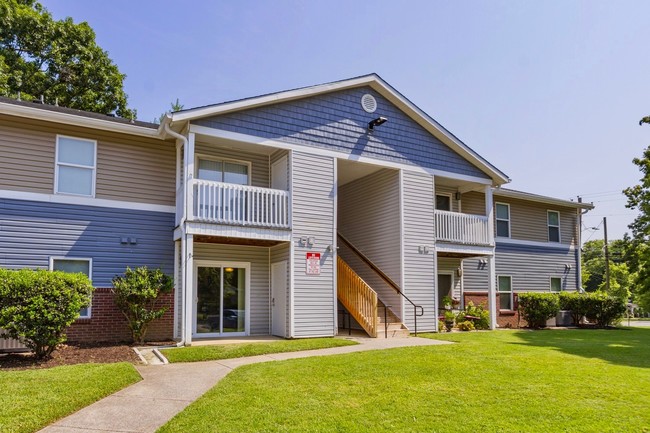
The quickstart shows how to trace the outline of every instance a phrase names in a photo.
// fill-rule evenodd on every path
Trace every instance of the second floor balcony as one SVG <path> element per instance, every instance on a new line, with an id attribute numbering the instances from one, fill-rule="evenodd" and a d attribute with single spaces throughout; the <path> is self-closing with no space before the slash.
<path id="1" fill-rule="evenodd" d="M 226 183 L 197 179 L 192 179 L 189 190 L 192 191 L 191 204 L 192 213 L 188 216 L 188 221 L 216 224 L 279 229 L 289 229 L 291 220 L 290 193 L 286 191 L 252 186 Z"/>
<path id="2" fill-rule="evenodd" d="M 457 244 L 479 246 L 490 246 L 494 244 L 494 240 L 490 233 L 488 217 L 484 216 L 439 210 L 435 210 L 436 241 L 447 242 Z"/>

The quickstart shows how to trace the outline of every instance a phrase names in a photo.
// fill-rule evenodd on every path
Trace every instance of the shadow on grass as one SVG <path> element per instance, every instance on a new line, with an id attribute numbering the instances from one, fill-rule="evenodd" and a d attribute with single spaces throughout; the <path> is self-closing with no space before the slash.
<path id="1" fill-rule="evenodd" d="M 560 330 L 521 331 L 516 334 L 524 343 L 512 343 L 551 348 L 569 354 L 592 359 L 600 359 L 613 364 L 645 368 L 650 368 L 650 329 L 636 328 L 615 328 L 602 330 L 590 329 Z"/>

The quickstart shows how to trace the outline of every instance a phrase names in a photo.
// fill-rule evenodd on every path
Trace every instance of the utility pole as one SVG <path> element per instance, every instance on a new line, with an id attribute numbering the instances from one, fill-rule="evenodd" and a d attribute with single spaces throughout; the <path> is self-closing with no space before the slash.
<path id="1" fill-rule="evenodd" d="M 603 217 L 603 229 L 605 233 L 605 280 L 607 289 L 607 293 L 609 293 L 609 246 L 607 240 L 607 217 Z"/>

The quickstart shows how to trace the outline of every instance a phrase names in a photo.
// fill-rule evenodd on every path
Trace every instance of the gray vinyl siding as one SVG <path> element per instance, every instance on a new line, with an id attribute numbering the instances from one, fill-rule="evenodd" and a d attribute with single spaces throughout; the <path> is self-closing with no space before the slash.
<path id="1" fill-rule="evenodd" d="M 461 264 L 461 260 L 457 258 L 447 258 L 439 257 L 437 261 L 438 267 L 438 273 L 452 274 L 453 287 L 452 288 L 452 296 L 457 299 L 461 299 L 461 278 L 457 274 L 457 270 Z"/>
<path id="2" fill-rule="evenodd" d="M 195 147 L 195 153 L 198 157 L 202 155 L 220 159 L 232 160 L 251 163 L 251 185 L 254 186 L 268 188 L 270 185 L 270 168 L 268 155 L 246 152 L 236 149 L 230 149 L 218 148 L 206 143 L 201 142 L 197 140 Z"/>
<path id="3" fill-rule="evenodd" d="M 502 244 L 497 243 L 496 250 L 496 276 L 503 275 L 512 276 L 512 287 L 515 292 L 542 291 L 550 292 L 550 277 L 562 278 L 562 289 L 572 291 L 577 289 L 577 250 L 564 247 L 544 247 L 520 245 Z M 464 291 L 486 291 L 488 282 L 488 268 L 479 266 L 478 259 L 465 259 L 464 264 Z M 565 265 L 570 265 L 571 269 L 567 270 Z"/>
<path id="4" fill-rule="evenodd" d="M 357 156 L 363 156 L 484 178 L 489 177 L 427 131 L 390 102 L 369 87 L 359 87 L 231 113 L 197 120 L 191 122 L 203 126 L 277 140 L 312 147 L 329 149 Z M 377 102 L 377 111 L 369 114 L 362 109 L 360 99 L 366 93 L 373 95 Z M 367 132 L 368 122 L 380 116 L 388 117 L 388 122 L 376 128 L 372 135 Z"/>
<path id="5" fill-rule="evenodd" d="M 4 156 L 0 161 L 0 189 L 52 194 L 54 190 L 55 152 L 57 134 L 97 141 L 96 198 L 166 205 L 175 205 L 175 144 L 171 142 L 43 122 L 0 115 L 0 153 Z"/>
<path id="6" fill-rule="evenodd" d="M 292 188 L 293 212 L 292 210 L 294 253 L 293 262 L 294 270 L 294 337 L 332 336 L 335 332 L 335 323 L 334 310 L 336 299 L 333 261 L 334 255 L 326 250 L 329 245 L 335 246 L 334 231 L 334 202 L 336 195 L 334 158 L 311 155 L 300 152 L 292 152 Z M 305 275 L 306 252 L 321 253 L 321 275 Z M 316 244 L 311 247 L 299 245 L 301 236 L 314 237 Z"/>
<path id="7" fill-rule="evenodd" d="M 338 197 L 338 231 L 395 282 L 401 286 L 400 239 L 399 172 L 395 170 L 385 169 L 356 180 L 340 187 Z M 340 242 L 338 253 L 377 293 L 379 297 L 386 305 L 390 305 L 395 314 L 401 317 L 401 297 L 353 253 Z"/>
<path id="8" fill-rule="evenodd" d="M 148 266 L 156 268 L 161 266 L 168 275 L 173 275 L 174 244 L 173 240 L 174 214 L 142 211 L 19 200 L 0 199 L 0 267 L 11 268 L 49 268 L 49 257 L 93 258 L 92 278 L 94 287 L 112 287 L 111 279 L 117 274 L 123 273 L 126 267 Z M 137 244 L 121 244 L 121 237 L 136 238 Z"/>
<path id="9" fill-rule="evenodd" d="M 208 243 L 198 243 L 194 242 L 194 259 L 227 262 L 249 262 L 251 271 L 249 292 L 250 298 L 250 335 L 270 335 L 270 270 L 269 261 L 270 255 L 269 248 L 263 247 L 228 245 Z"/>
<path id="10" fill-rule="evenodd" d="M 286 337 L 290 335 L 290 308 L 291 302 L 290 298 L 291 276 L 291 253 L 290 246 L 287 242 L 270 248 L 270 264 L 285 261 L 287 262 L 287 285 L 286 302 L 285 333 Z"/>
<path id="11" fill-rule="evenodd" d="M 461 204 L 462 212 L 467 214 L 471 214 L 485 216 L 486 212 L 485 211 L 486 206 L 485 203 L 485 194 L 473 191 L 468 193 L 462 194 L 461 199 Z"/>
<path id="12" fill-rule="evenodd" d="M 404 282 L 403 287 L 405 294 L 416 304 L 421 305 L 424 309 L 424 316 L 418 319 L 418 331 L 430 331 L 434 329 L 437 318 L 435 302 L 435 287 L 436 273 L 434 261 L 435 250 L 434 245 L 434 210 L 433 177 L 427 175 L 402 171 L 403 211 Z M 412 307 L 405 302 L 404 321 L 411 331 L 414 330 Z M 418 246 L 425 246 L 429 248 L 428 253 L 420 253 Z"/>
<path id="13" fill-rule="evenodd" d="M 438 194 L 443 195 L 451 196 L 451 211 L 456 212 L 460 211 L 459 205 L 459 201 L 455 199 L 455 194 L 458 189 L 450 187 L 435 184 L 435 194 L 438 195 Z"/>

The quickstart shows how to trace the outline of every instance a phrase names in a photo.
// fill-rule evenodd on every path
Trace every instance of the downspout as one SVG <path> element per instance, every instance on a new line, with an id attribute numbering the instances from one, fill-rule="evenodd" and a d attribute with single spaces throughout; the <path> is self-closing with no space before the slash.
<path id="1" fill-rule="evenodd" d="M 179 226 L 181 229 L 182 242 L 181 255 L 181 267 L 184 269 L 187 251 L 187 237 L 185 228 L 185 224 L 187 217 L 187 178 L 185 175 L 187 161 L 185 159 L 182 171 L 182 175 L 184 192 L 183 197 L 183 210 Z M 183 269 L 182 274 L 182 287 L 183 291 L 182 295 L 181 316 L 181 330 L 185 325 L 186 321 L 185 312 L 187 303 L 188 301 L 186 274 L 187 274 Z M 168 113 L 163 121 L 164 132 L 177 139 L 181 140 L 183 143 L 183 151 L 186 151 L 188 144 L 187 137 L 173 131 L 169 126 L 169 121 L 166 120 L 171 118 Z M 181 336 L 180 340 L 176 345 L 177 348 L 185 345 L 185 332 L 181 331 Z"/>

